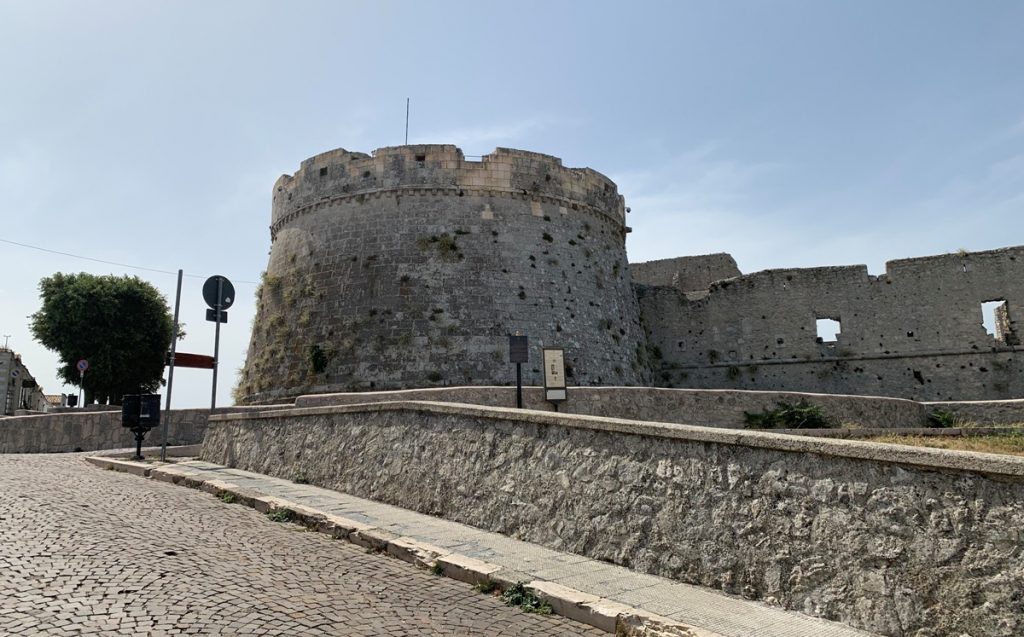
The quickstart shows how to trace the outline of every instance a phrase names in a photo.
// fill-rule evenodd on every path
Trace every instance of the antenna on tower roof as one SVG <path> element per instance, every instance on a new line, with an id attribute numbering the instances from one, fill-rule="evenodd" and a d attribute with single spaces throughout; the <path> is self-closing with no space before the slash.
<path id="1" fill-rule="evenodd" d="M 410 98 L 407 97 L 406 119 L 405 128 L 405 145 L 408 145 L 408 140 L 409 118 L 409 112 Z"/>

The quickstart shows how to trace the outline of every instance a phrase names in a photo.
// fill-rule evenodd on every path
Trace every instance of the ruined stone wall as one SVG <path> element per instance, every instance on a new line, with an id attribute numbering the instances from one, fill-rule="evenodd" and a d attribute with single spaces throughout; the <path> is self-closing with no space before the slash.
<path id="1" fill-rule="evenodd" d="M 651 346 L 661 359 L 655 383 L 665 386 L 801 391 L 894 396 L 919 400 L 991 400 L 1024 396 L 1024 358 L 1018 350 L 1024 312 L 1024 247 L 892 261 L 882 276 L 870 276 L 864 266 L 770 270 L 715 282 L 700 299 L 669 287 L 636 286 Z M 1005 299 L 1006 305 L 996 311 L 997 337 L 987 333 L 982 324 L 982 302 Z M 816 318 L 840 320 L 841 331 L 835 342 L 817 342 Z"/>
<path id="2" fill-rule="evenodd" d="M 378 405 L 287 410 L 255 416 L 226 416 L 213 418 L 201 453 L 205 460 L 290 479 L 300 475 L 316 485 L 366 497 L 647 572 L 774 603 L 890 636 L 1017 635 L 1024 633 L 1024 558 L 1020 550 L 1024 513 L 1024 459 L 930 449 L 504 409 L 424 403 L 382 403 Z"/>
<path id="3" fill-rule="evenodd" d="M 636 283 L 652 286 L 670 286 L 685 292 L 705 292 L 713 282 L 742 275 L 732 255 L 721 253 L 708 255 L 681 257 L 631 264 L 630 268 L 632 280 Z"/>
<path id="4" fill-rule="evenodd" d="M 624 251 L 624 205 L 614 183 L 590 169 L 564 168 L 556 157 L 500 148 L 478 162 L 466 161 L 458 147 L 434 145 L 382 148 L 369 155 L 339 149 L 307 159 L 295 175 L 281 177 L 274 188 L 271 257 L 258 298 L 256 319 L 237 394 L 240 401 L 260 403 L 310 392 L 399 388 L 460 384 L 507 384 L 514 381 L 514 366 L 508 363 L 508 335 L 518 330 L 530 337 L 532 363 L 524 366 L 524 383 L 541 384 L 540 347 L 564 346 L 570 384 L 590 385 L 647 383 L 649 365 Z"/>

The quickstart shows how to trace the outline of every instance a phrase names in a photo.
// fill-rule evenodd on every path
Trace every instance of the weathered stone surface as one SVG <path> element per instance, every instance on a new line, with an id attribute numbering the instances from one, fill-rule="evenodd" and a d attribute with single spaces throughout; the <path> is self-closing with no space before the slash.
<path id="1" fill-rule="evenodd" d="M 1024 423 L 1024 400 L 1001 400 L 999 401 L 954 401 L 922 403 L 928 411 L 943 410 L 952 412 L 963 422 L 985 425 L 998 425 Z"/>
<path id="2" fill-rule="evenodd" d="M 939 255 L 888 262 L 884 275 L 870 276 L 865 265 L 854 266 L 769 270 L 725 278 L 698 289 L 707 279 L 691 275 L 692 285 L 675 285 L 664 277 L 671 262 L 633 265 L 634 273 L 653 271 L 647 279 L 637 275 L 636 280 L 657 286 L 635 285 L 649 342 L 662 355 L 654 381 L 662 386 L 800 391 L 891 396 L 930 401 L 1007 399 L 1024 397 L 1024 358 L 1019 353 L 1024 312 L 1024 245 L 988 251 Z M 678 267 L 684 272 L 723 272 L 722 254 L 690 258 Z M 816 319 L 839 319 L 842 328 L 836 342 L 817 343 Z M 996 335 L 987 333 L 982 323 L 982 302 L 1006 300 L 995 316 Z"/>
<path id="3" fill-rule="evenodd" d="M 559 405 L 558 412 L 728 428 L 744 428 L 744 412 L 756 413 L 776 408 L 779 401 L 797 402 L 804 399 L 820 407 L 836 426 L 850 424 L 862 427 L 890 428 L 923 426 L 929 409 L 917 402 L 894 398 L 779 392 L 669 389 L 638 387 L 571 387 L 569 391 L 569 399 Z M 306 395 L 296 399 L 295 407 L 312 407 L 414 400 L 453 402 L 501 407 L 515 407 L 515 387 L 479 387 L 467 386 L 378 392 L 362 392 Z M 526 409 L 554 411 L 553 405 L 545 400 L 542 387 L 524 387 L 523 404 Z M 1024 422 L 1024 403 L 1016 414 L 1011 422 Z"/>
<path id="4" fill-rule="evenodd" d="M 937 637 L 941 635 L 1016 635 L 1022 631 L 1024 571 L 1020 536 L 1024 523 L 1024 459 L 745 432 L 454 405 L 382 404 L 362 407 L 314 408 L 255 417 L 225 416 L 213 419 L 202 452 L 206 459 L 284 478 L 300 472 L 314 483 L 652 573 L 760 599 L 891 636 Z"/>
<path id="5" fill-rule="evenodd" d="M 257 316 L 238 394 L 244 402 L 260 403 L 310 392 L 401 388 L 448 384 L 503 384 L 515 380 L 508 362 L 508 335 L 520 330 L 530 337 L 531 362 L 522 369 L 527 383 L 542 384 L 540 347 L 564 346 L 572 382 L 586 385 L 647 384 L 649 378 L 645 340 L 625 258 L 625 207 L 614 183 L 591 169 L 565 168 L 557 157 L 501 148 L 477 161 L 468 161 L 456 146 L 420 145 L 377 149 L 372 156 L 338 149 L 305 160 L 295 175 L 281 177 L 274 187 L 271 256 L 257 306 Z"/>
<path id="6" fill-rule="evenodd" d="M 0 453 L 43 453 L 85 451 L 131 447 L 135 446 L 134 435 L 121 425 L 121 412 L 119 407 L 102 406 L 102 408 L 66 411 L 37 415 L 0 418 Z M 202 443 L 210 410 L 206 409 L 171 410 L 168 425 L 168 445 L 176 446 Z M 144 446 L 159 445 L 162 438 L 162 430 L 158 428 L 147 433 Z M 234 413 L 254 409 L 247 407 L 227 407 L 213 410 L 217 414 Z M 273 409 L 273 406 L 263 406 L 261 410 Z"/>
<path id="7" fill-rule="evenodd" d="M 462 583 L 438 577 L 398 561 L 292 525 L 275 523 L 249 508 L 226 503 L 202 493 L 93 468 L 76 455 L 0 455 L 0 634 L 4 637 L 108 636 L 236 636 L 257 635 L 281 637 L 456 635 L 486 635 L 490 637 L 608 637 L 606 632 L 559 617 L 524 613 Z"/>

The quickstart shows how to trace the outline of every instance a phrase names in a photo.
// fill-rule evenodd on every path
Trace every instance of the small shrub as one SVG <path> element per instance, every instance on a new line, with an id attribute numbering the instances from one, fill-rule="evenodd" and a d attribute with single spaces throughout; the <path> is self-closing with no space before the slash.
<path id="1" fill-rule="evenodd" d="M 231 492 L 227 491 L 222 491 L 218 496 L 220 500 L 227 504 L 231 504 L 237 502 L 237 498 L 235 494 Z"/>
<path id="2" fill-rule="evenodd" d="M 520 608 L 523 612 L 545 615 L 551 614 L 552 609 L 549 603 L 538 598 L 534 592 L 526 587 L 522 582 L 518 582 L 507 590 L 502 595 L 502 600 L 506 605 Z"/>
<path id="3" fill-rule="evenodd" d="M 827 417 L 821 407 L 808 403 L 805 399 L 801 399 L 797 404 L 791 404 L 781 400 L 775 409 L 766 410 L 758 414 L 747 412 L 743 412 L 747 428 L 762 429 L 809 429 L 830 428 L 834 426 Z"/>
<path id="4" fill-rule="evenodd" d="M 438 382 L 442 380 L 442 376 L 439 372 L 435 371 L 429 371 L 426 376 L 427 380 L 431 382 Z"/>
<path id="5" fill-rule="evenodd" d="M 283 523 L 292 521 L 296 514 L 291 509 L 285 508 L 275 508 L 266 514 L 269 520 L 276 522 Z"/>
<path id="6" fill-rule="evenodd" d="M 303 485 L 310 484 L 310 480 L 305 474 L 299 473 L 293 478 L 293 482 L 297 484 Z"/>
<path id="7" fill-rule="evenodd" d="M 444 572 L 443 566 L 438 562 L 434 562 L 430 568 L 431 573 L 436 576 L 441 576 Z"/>
<path id="8" fill-rule="evenodd" d="M 941 409 L 937 409 L 926 415 L 926 426 L 930 428 L 947 428 L 956 426 L 960 421 L 955 413 L 948 410 Z"/>
<path id="9" fill-rule="evenodd" d="M 494 592 L 498 587 L 497 583 L 492 580 L 488 579 L 484 579 L 479 582 L 475 585 L 475 589 L 479 592 L 485 594 L 490 594 Z"/>

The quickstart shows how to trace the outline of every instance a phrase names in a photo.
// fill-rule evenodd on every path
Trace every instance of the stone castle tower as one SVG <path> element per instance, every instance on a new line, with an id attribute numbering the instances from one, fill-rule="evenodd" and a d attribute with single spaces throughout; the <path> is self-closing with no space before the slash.
<path id="1" fill-rule="evenodd" d="M 625 255 L 624 203 L 613 181 L 590 169 L 565 168 L 557 157 L 501 148 L 477 161 L 467 161 L 459 148 L 445 144 L 381 148 L 370 155 L 338 149 L 305 160 L 294 176 L 282 176 L 274 186 L 270 261 L 258 295 L 257 314 L 236 397 L 243 402 L 260 403 L 310 392 L 407 388 L 446 385 L 510 384 L 515 368 L 508 361 L 508 334 L 520 331 L 530 337 L 531 363 L 524 367 L 524 383 L 541 384 L 540 347 L 564 347 L 570 385 L 624 385 L 649 383 L 647 349 Z"/>

